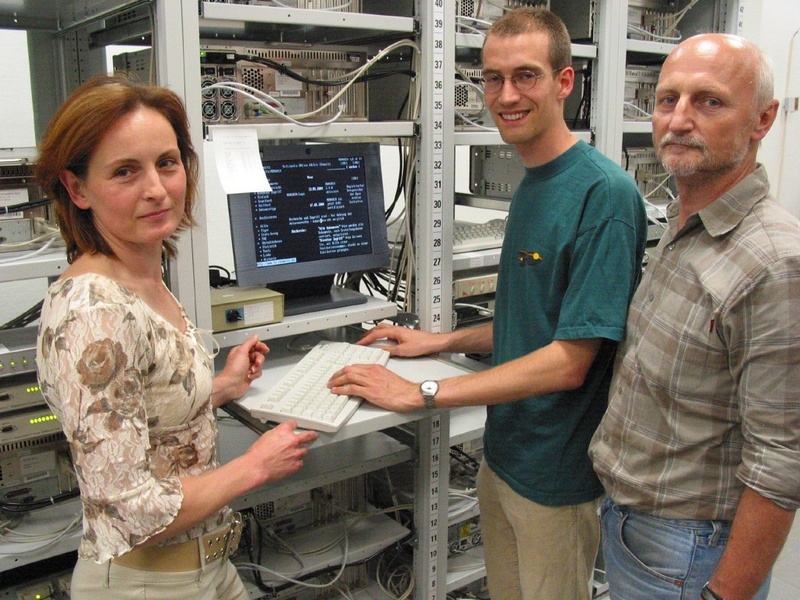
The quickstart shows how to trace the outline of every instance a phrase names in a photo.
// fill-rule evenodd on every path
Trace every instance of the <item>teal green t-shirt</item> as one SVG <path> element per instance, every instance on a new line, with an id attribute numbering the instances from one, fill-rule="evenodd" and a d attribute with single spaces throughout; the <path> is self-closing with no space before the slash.
<path id="1" fill-rule="evenodd" d="M 529 168 L 512 198 L 499 268 L 494 321 L 493 360 L 496 365 L 521 357 L 556 340 L 602 338 L 601 348 L 583 384 L 579 389 L 533 397 L 489 407 L 484 439 L 485 458 L 492 469 L 519 494 L 540 504 L 555 506 L 583 503 L 598 497 L 604 492 L 587 455 L 588 444 L 606 407 L 616 342 L 623 340 L 629 302 L 640 276 L 647 229 L 645 208 L 635 182 L 623 169 L 582 140 L 556 159 L 540 167 Z"/>

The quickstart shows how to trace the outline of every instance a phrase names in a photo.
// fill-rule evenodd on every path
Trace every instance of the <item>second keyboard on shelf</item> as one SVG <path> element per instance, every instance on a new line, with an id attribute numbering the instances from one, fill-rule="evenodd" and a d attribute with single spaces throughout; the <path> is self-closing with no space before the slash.
<path id="1" fill-rule="evenodd" d="M 457 221 L 454 223 L 453 234 L 453 252 L 456 253 L 489 249 L 502 246 L 506 224 L 505 219 L 493 219 L 483 223 L 476 223 Z"/>
<path id="2" fill-rule="evenodd" d="M 252 416 L 264 421 L 284 422 L 293 419 L 297 421 L 299 427 L 326 432 L 336 432 L 351 417 L 363 400 L 359 397 L 333 394 L 326 385 L 333 373 L 345 366 L 352 364 L 377 363 L 386 366 L 390 355 L 384 348 L 365 346 L 343 342 L 330 342 L 322 341 L 313 348 L 256 403 L 248 407 Z"/>

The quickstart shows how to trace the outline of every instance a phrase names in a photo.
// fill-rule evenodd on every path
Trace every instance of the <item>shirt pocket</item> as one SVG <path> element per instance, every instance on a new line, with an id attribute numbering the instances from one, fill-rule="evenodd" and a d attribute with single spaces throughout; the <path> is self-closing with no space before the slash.
<path id="1" fill-rule="evenodd" d="M 716 304 L 707 292 L 697 291 L 694 298 L 686 296 L 693 294 L 692 289 L 680 290 L 666 289 L 660 302 L 650 295 L 647 300 L 662 309 L 644 317 L 648 320 L 647 332 L 643 335 L 641 352 L 653 352 L 662 356 L 661 361 L 645 361 L 649 364 L 655 364 L 659 372 L 647 374 L 648 378 L 652 377 L 667 388 L 684 394 L 689 393 L 699 399 L 713 400 L 719 398 L 721 390 L 729 388 L 725 383 L 730 377 L 725 345 L 720 334 L 722 325 Z"/>

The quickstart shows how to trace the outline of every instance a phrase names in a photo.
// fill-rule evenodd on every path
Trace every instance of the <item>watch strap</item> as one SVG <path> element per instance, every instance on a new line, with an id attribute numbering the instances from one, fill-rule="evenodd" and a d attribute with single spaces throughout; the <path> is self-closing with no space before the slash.
<path id="1" fill-rule="evenodd" d="M 435 402 L 435 397 L 431 395 L 423 394 L 424 409 L 433 410 L 437 408 Z"/>
<path id="2" fill-rule="evenodd" d="M 709 587 L 709 583 L 706 583 L 702 588 L 700 596 L 701 600 L 724 600 L 723 596 L 720 596 Z"/>
<path id="3" fill-rule="evenodd" d="M 420 390 L 422 395 L 424 408 L 430 410 L 435 410 L 437 407 L 435 401 L 435 396 L 438 391 L 438 382 L 434 381 L 424 381 L 420 386 Z M 427 386 L 433 386 L 433 392 L 426 392 Z"/>

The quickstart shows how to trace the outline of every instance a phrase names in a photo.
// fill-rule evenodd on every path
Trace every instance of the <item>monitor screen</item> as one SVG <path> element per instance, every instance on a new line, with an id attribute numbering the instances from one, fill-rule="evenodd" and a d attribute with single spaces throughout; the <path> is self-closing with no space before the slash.
<path id="1" fill-rule="evenodd" d="M 388 267 L 389 261 L 379 143 L 332 143 L 328 144 L 268 146 L 263 149 L 263 166 L 272 191 L 229 195 L 228 200 L 236 278 L 239 286 L 263 285 L 285 294 L 284 314 L 289 315 L 366 301 L 366 296 L 332 286 L 334 274 Z"/>

